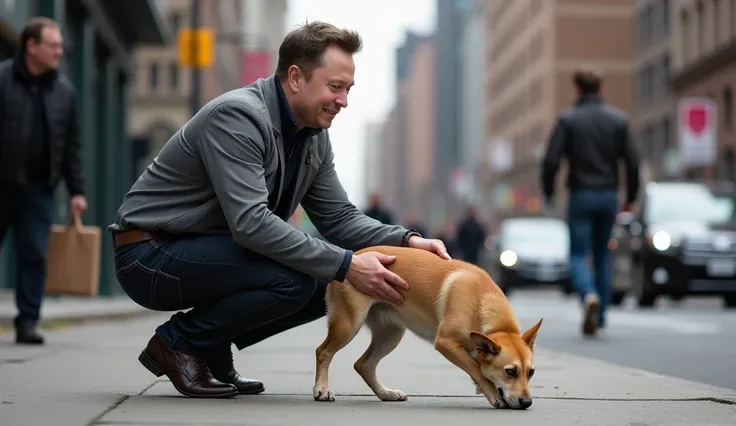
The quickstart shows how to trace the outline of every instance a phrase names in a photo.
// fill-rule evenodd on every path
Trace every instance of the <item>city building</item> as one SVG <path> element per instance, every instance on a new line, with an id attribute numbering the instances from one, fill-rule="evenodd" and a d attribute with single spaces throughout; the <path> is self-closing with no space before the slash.
<path id="1" fill-rule="evenodd" d="M 470 0 L 446 0 L 436 2 L 437 18 L 436 31 L 434 35 L 435 50 L 434 59 L 435 108 L 434 131 L 435 143 L 433 173 L 434 181 L 431 205 L 428 210 L 432 217 L 429 225 L 433 227 L 445 222 L 446 218 L 455 218 L 463 209 L 453 188 L 453 177 L 462 176 L 464 172 L 459 169 L 460 161 L 461 96 L 460 79 L 463 48 L 461 40 L 465 18 L 470 6 Z M 476 53 L 482 56 L 482 49 Z"/>
<path id="2" fill-rule="evenodd" d="M 163 18 L 163 2 L 155 0 L 105 1 L 57 0 L 0 1 L 0 50 L 3 58 L 11 57 L 19 52 L 19 31 L 30 17 L 41 15 L 49 17 L 60 23 L 65 40 L 65 55 L 61 70 L 70 78 L 76 89 L 86 186 L 88 209 L 83 218 L 84 224 L 98 226 L 104 230 L 114 219 L 120 201 L 137 176 L 133 172 L 130 136 L 127 130 L 127 110 L 129 106 L 129 94 L 136 71 L 132 52 L 139 44 L 162 45 L 172 41 L 172 33 Z M 110 294 L 117 289 L 112 262 L 112 244 L 109 233 L 103 231 L 101 246 L 100 294 Z M 11 248 L 11 238 L 5 240 L 6 249 L 0 255 L 0 288 L 14 285 L 14 257 Z M 68 202 L 64 185 L 59 185 L 57 220 L 66 222 L 66 210 Z"/>
<path id="3" fill-rule="evenodd" d="M 674 177 L 679 173 L 673 161 L 677 153 L 677 146 L 675 112 L 675 101 L 670 80 L 672 64 L 673 37 L 671 11 L 673 4 L 672 0 L 637 0 L 635 15 L 635 104 L 634 113 L 631 118 L 631 129 L 633 137 L 638 143 L 642 160 L 648 170 L 651 177 Z"/>
<path id="4" fill-rule="evenodd" d="M 398 84 L 397 95 L 394 106 L 388 113 L 381 127 L 381 147 L 379 155 L 379 162 L 375 169 L 379 176 L 380 186 L 376 188 L 367 187 L 367 193 L 380 192 L 384 204 L 389 207 L 395 216 L 398 210 L 404 209 L 403 199 L 405 184 L 405 172 L 402 166 L 403 159 L 400 155 L 404 152 L 402 131 L 403 108 L 406 103 L 398 94 L 403 93 L 402 86 Z"/>
<path id="5" fill-rule="evenodd" d="M 390 207 L 395 217 L 404 218 L 411 207 L 409 198 L 410 192 L 408 177 L 411 172 L 405 166 L 411 156 L 408 149 L 407 135 L 409 130 L 407 124 L 409 109 L 416 107 L 418 103 L 413 99 L 417 94 L 409 92 L 411 83 L 411 72 L 417 73 L 414 67 L 416 53 L 422 47 L 432 42 L 432 36 L 427 36 L 411 31 L 407 31 L 405 41 L 395 49 L 395 75 L 396 81 L 394 101 L 394 106 L 383 122 L 380 162 L 377 169 L 380 174 L 380 191 L 385 204 Z M 425 48 L 425 59 L 430 55 L 429 50 Z M 411 93 L 411 102 L 406 98 Z M 368 192 L 372 189 L 367 187 Z"/>
<path id="6" fill-rule="evenodd" d="M 381 162 L 381 151 L 383 147 L 383 132 L 384 124 L 381 122 L 375 122 L 371 121 L 364 124 L 363 138 L 364 151 L 363 174 L 363 183 L 367 201 L 367 196 L 372 193 L 379 190 L 381 186 L 381 175 L 383 168 Z"/>
<path id="7" fill-rule="evenodd" d="M 557 115 L 574 103 L 576 96 L 571 78 L 573 71 L 581 65 L 591 65 L 600 70 L 604 77 L 602 94 L 606 101 L 632 115 L 634 111 L 634 1 L 570 0 L 499 0 L 486 4 L 486 134 L 488 158 L 495 163 L 487 175 L 485 192 L 492 195 L 492 205 L 499 209 L 525 209 L 538 206 L 540 162 Z M 563 169 L 559 176 L 561 185 L 565 174 Z"/>
<path id="8" fill-rule="evenodd" d="M 674 4 L 673 19 L 674 56 L 671 82 L 677 100 L 693 97 L 709 98 L 715 105 L 716 162 L 710 166 L 687 168 L 687 158 L 680 158 L 680 163 L 684 165 L 686 176 L 700 178 L 714 178 L 736 180 L 734 165 L 734 152 L 736 148 L 736 113 L 734 109 L 734 90 L 736 86 L 736 0 L 679 0 Z M 678 124 L 683 117 L 678 117 Z"/>
<path id="9" fill-rule="evenodd" d="M 467 185 L 456 188 L 458 196 L 465 202 L 475 204 L 482 202 L 482 191 L 479 190 L 487 165 L 485 153 L 485 101 L 484 90 L 478 90 L 483 86 L 482 78 L 485 74 L 486 61 L 485 56 L 485 8 L 487 4 L 485 0 L 471 0 L 468 4 L 468 8 L 463 17 L 461 32 L 460 88 L 459 155 L 459 167 Z"/>
<path id="10" fill-rule="evenodd" d="M 164 46 L 140 46 L 135 53 L 138 77 L 130 115 L 130 130 L 136 137 L 137 173 L 141 174 L 171 135 L 191 117 L 193 108 L 198 108 L 218 95 L 269 75 L 275 70 L 279 46 L 285 33 L 286 0 L 198 0 L 202 27 L 210 29 L 214 32 L 214 60 L 211 66 L 201 69 L 198 86 L 192 83 L 193 74 L 191 69 L 180 66 L 178 55 L 179 46 L 175 43 Z M 165 14 L 174 32 L 190 28 L 192 23 L 192 0 L 168 0 Z M 193 105 L 193 87 L 197 87 L 198 101 Z"/>
<path id="11" fill-rule="evenodd" d="M 285 29 L 285 20 L 287 8 L 286 0 L 244 0 L 245 4 L 244 15 L 245 30 L 243 42 L 244 52 L 241 66 L 242 84 L 247 84 L 257 79 L 270 74 L 276 69 L 278 57 L 278 50 L 285 34 L 289 29 Z"/>
<path id="12" fill-rule="evenodd" d="M 406 104 L 405 119 L 404 142 L 407 153 L 402 166 L 404 170 L 407 189 L 404 211 L 400 212 L 403 216 L 398 216 L 398 220 L 404 220 L 409 216 L 417 216 L 421 212 L 428 212 L 434 183 L 433 175 L 435 158 L 435 132 L 434 124 L 436 103 L 434 98 L 435 94 L 434 68 L 435 60 L 434 45 L 430 39 L 424 39 L 416 48 L 409 62 L 408 72 L 402 89 L 406 91 L 406 97 L 412 100 Z"/>

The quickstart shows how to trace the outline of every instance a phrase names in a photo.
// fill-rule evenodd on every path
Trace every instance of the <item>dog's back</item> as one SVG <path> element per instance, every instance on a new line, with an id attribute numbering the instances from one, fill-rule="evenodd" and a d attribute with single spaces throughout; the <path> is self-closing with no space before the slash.
<path id="1" fill-rule="evenodd" d="M 451 322 L 456 327 L 464 331 L 476 330 L 484 332 L 491 326 L 513 332 L 519 331 L 515 315 L 509 306 L 506 297 L 484 269 L 460 260 L 446 260 L 433 253 L 423 250 L 403 247 L 379 246 L 357 252 L 373 251 L 396 256 L 396 260 L 386 267 L 409 283 L 409 290 L 399 290 L 405 297 L 404 305 L 396 306 L 384 301 L 372 300 L 348 283 L 333 283 L 347 288 L 340 289 L 343 297 L 370 300 L 370 309 L 367 320 L 373 320 L 381 323 L 398 322 L 423 339 L 433 342 L 441 322 Z"/>

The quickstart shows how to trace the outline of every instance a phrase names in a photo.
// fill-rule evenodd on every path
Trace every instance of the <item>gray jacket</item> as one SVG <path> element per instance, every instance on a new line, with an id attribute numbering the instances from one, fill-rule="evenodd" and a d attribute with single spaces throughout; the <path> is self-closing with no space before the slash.
<path id="1" fill-rule="evenodd" d="M 275 197 L 269 207 L 269 194 L 281 194 L 284 177 L 284 149 L 281 137 L 281 119 L 274 75 L 222 95 L 209 102 L 177 132 L 170 139 L 125 196 L 114 223 L 107 228 L 112 232 L 134 228 L 177 234 L 230 234 L 242 246 L 323 281 L 331 281 L 339 270 L 345 254 L 345 249 L 354 250 L 373 245 L 401 245 L 407 230 L 400 226 L 387 226 L 361 213 L 348 199 L 335 171 L 331 144 L 327 130 L 311 138 L 303 152 L 296 184 L 296 194 L 289 200 L 290 214 L 301 204 L 317 229 L 329 242 L 312 237 L 296 229 L 271 212 L 272 208 L 279 203 L 280 195 Z"/>

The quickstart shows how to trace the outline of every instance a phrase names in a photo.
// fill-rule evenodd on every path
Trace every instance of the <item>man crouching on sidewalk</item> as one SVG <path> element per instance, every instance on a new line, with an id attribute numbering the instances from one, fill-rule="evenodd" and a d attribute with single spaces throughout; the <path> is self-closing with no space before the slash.
<path id="1" fill-rule="evenodd" d="M 126 196 L 110 229 L 114 234 L 117 279 L 131 299 L 149 309 L 164 311 L 192 309 L 177 313 L 159 327 L 138 360 L 155 375 L 166 374 L 179 392 L 190 397 L 227 397 L 264 392 L 263 383 L 240 376 L 234 369 L 231 351 L 232 342 L 240 350 L 282 332 L 324 316 L 326 283 L 348 279 L 355 287 L 369 295 L 402 304 L 402 296 L 393 286 L 407 288 L 406 282 L 383 267 L 394 259 L 376 252 L 353 255 L 353 251 L 372 245 L 401 245 L 424 249 L 448 258 L 444 245 L 399 226 L 384 225 L 362 213 L 349 201 L 336 173 L 328 130 L 337 114 L 348 105 L 347 96 L 354 83 L 354 56 L 363 46 L 359 34 L 316 21 L 293 31 L 282 41 L 275 75 L 224 94 L 211 101 L 174 134 Z M 327 242 L 309 236 L 286 223 L 300 203 Z"/>

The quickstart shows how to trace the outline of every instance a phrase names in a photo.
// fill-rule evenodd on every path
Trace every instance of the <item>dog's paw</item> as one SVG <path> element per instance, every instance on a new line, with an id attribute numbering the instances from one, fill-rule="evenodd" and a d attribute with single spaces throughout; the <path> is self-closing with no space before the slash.
<path id="1" fill-rule="evenodd" d="M 509 406 L 504 399 L 500 398 L 493 400 L 491 403 L 494 408 L 501 409 L 506 409 L 510 408 Z"/>
<path id="2" fill-rule="evenodd" d="M 378 396 L 381 401 L 407 401 L 408 399 L 407 395 L 402 391 L 400 390 L 388 389 L 383 390 Z"/>
<path id="3" fill-rule="evenodd" d="M 313 397 L 315 401 L 331 402 L 335 401 L 335 395 L 333 391 L 329 389 L 320 387 L 313 390 Z"/>
<path id="4" fill-rule="evenodd" d="M 508 404 L 498 390 L 497 391 L 494 387 L 490 394 L 487 398 L 493 407 L 500 409 L 509 408 Z"/>
<path id="5" fill-rule="evenodd" d="M 490 402 L 493 407 L 499 409 L 505 409 L 510 407 L 503 397 L 499 394 L 497 394 L 489 399 Z"/>
<path id="6" fill-rule="evenodd" d="M 480 386 L 476 384 L 475 383 L 476 393 L 478 395 L 482 395 L 483 393 L 483 391 L 482 391 Z"/>

